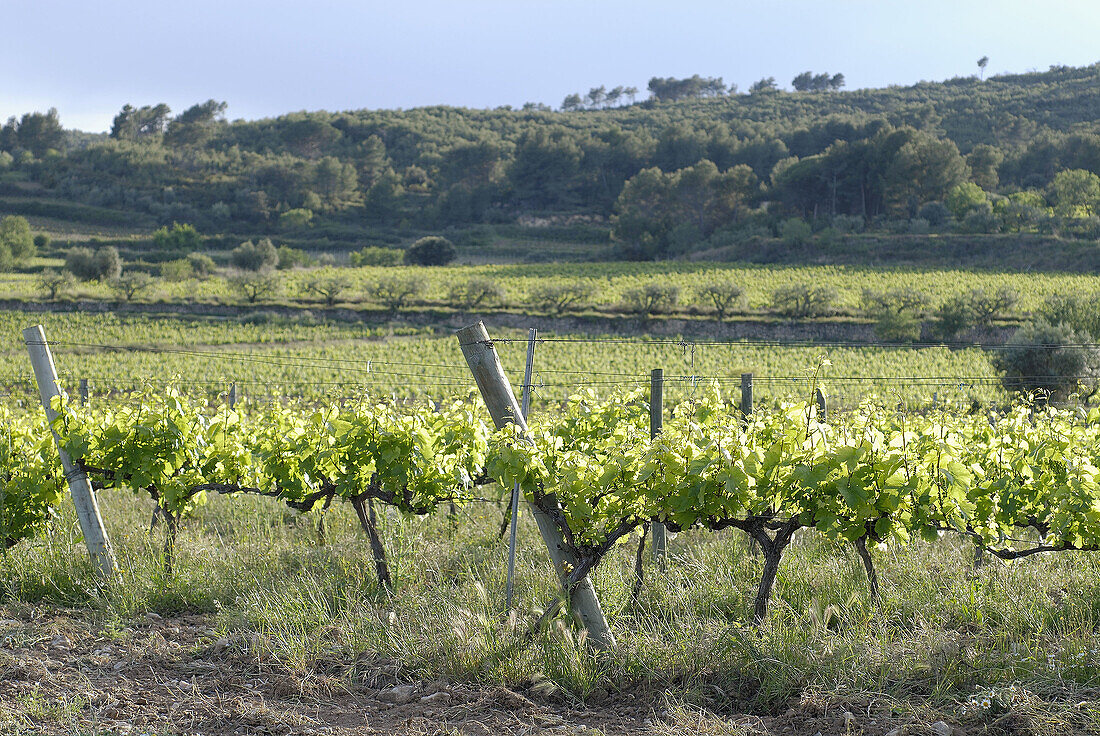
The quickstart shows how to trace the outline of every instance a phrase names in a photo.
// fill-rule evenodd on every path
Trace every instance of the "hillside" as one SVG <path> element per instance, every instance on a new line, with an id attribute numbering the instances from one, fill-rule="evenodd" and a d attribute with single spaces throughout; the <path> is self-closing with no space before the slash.
<path id="1" fill-rule="evenodd" d="M 266 235 L 316 251 L 342 252 L 367 243 L 400 246 L 423 234 L 445 232 L 472 258 L 498 259 L 605 257 L 660 258 L 726 249 L 739 253 L 776 241 L 798 250 L 823 231 L 833 240 L 868 230 L 881 234 L 963 233 L 969 235 L 1028 233 L 1093 242 L 1100 236 L 1100 65 L 988 78 L 960 78 L 905 87 L 825 92 L 765 91 L 664 102 L 655 99 L 608 109 L 550 110 L 544 106 L 489 110 L 436 107 L 401 110 L 294 113 L 272 119 L 226 122 L 224 102 L 207 101 L 175 115 L 164 105 L 122 108 L 109 137 L 63 130 L 58 114 L 27 114 L 0 130 L 0 211 L 87 225 L 129 227 L 140 233 L 176 221 L 194 224 L 215 248 Z M 540 247 L 544 242 L 567 243 L 560 253 Z M 789 220 L 805 220 L 810 229 L 798 231 Z"/>

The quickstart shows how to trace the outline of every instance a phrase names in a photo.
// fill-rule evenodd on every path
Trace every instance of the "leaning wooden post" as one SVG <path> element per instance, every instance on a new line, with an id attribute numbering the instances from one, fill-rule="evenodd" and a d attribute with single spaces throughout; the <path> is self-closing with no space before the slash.
<path id="1" fill-rule="evenodd" d="M 57 433 L 52 430 L 52 424 L 59 414 L 52 407 L 53 398 L 60 395 L 54 362 L 41 324 L 24 330 L 23 334 L 38 386 L 42 403 L 58 449 L 62 466 L 71 494 L 88 551 L 104 576 L 115 577 L 117 568 L 107 533 L 104 527 L 96 497 L 86 474 L 74 465 L 67 452 L 63 449 Z"/>
<path id="2" fill-rule="evenodd" d="M 511 611 L 512 607 L 516 551 L 519 499 L 521 491 L 518 481 L 514 486 L 511 499 L 510 536 L 506 591 L 506 611 Z M 525 368 L 524 383 L 522 390 L 522 415 L 525 421 L 529 415 L 534 354 L 534 350 L 537 337 L 537 329 L 529 328 L 529 334 Z"/>
<path id="3" fill-rule="evenodd" d="M 651 439 L 656 438 L 662 430 L 663 426 L 663 369 L 658 368 L 651 371 L 650 414 L 650 431 Z M 652 524 L 652 551 L 653 559 L 659 561 L 663 566 L 667 550 L 667 529 L 663 523 L 656 521 Z"/>
<path id="4" fill-rule="evenodd" d="M 231 410 L 235 409 L 235 406 L 237 402 L 237 387 L 235 383 L 230 385 L 228 397 L 228 401 L 229 409 Z"/>
<path id="5" fill-rule="evenodd" d="M 526 432 L 526 423 L 483 321 L 456 332 L 462 350 L 489 412 L 498 429 L 513 422 Z M 586 576 L 578 584 L 572 593 L 570 601 L 572 609 L 578 614 L 594 646 L 609 650 L 616 645 L 590 579 Z M 574 569 L 579 561 L 566 548 L 560 530 L 552 519 L 534 504 L 529 505 L 547 548 L 554 568 L 563 586 L 568 575 L 567 568 Z M 546 499 L 557 506 L 557 498 L 549 494 Z"/>
<path id="6" fill-rule="evenodd" d="M 88 405 L 90 394 L 88 379 L 82 378 L 79 382 L 79 391 L 82 405 Z"/>

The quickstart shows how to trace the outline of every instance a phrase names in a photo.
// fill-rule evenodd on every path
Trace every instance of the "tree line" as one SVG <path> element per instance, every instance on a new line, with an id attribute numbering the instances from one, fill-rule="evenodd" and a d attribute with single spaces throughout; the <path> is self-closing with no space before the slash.
<path id="1" fill-rule="evenodd" d="M 979 205 L 970 227 L 997 227 L 1023 213 L 1027 228 L 1041 227 L 1046 210 L 1057 210 L 1064 199 L 1055 179 L 1071 170 L 1077 178 L 1100 174 L 1100 98 L 1094 92 L 1100 66 L 991 77 L 966 77 L 903 88 L 842 92 L 843 75 L 805 72 L 794 79 L 797 92 L 781 92 L 772 78 L 761 79 L 747 94 L 732 94 L 719 77 L 652 78 L 647 101 L 622 106 L 632 89 L 595 87 L 573 108 L 556 112 L 542 105 L 493 110 L 432 107 L 407 110 L 295 113 L 264 120 L 228 122 L 225 102 L 209 100 L 175 114 L 163 103 L 123 106 L 106 136 L 87 136 L 63 129 L 56 110 L 13 118 L 0 130 L 0 183 L 33 180 L 55 196 L 93 205 L 146 213 L 162 223 L 188 222 L 207 232 L 269 232 L 280 227 L 443 229 L 486 223 L 512 223 L 530 212 L 564 218 L 582 214 L 612 229 L 624 254 L 655 258 L 702 245 L 717 233 L 765 226 L 778 233 L 783 220 L 797 216 L 819 228 L 839 217 L 860 219 L 859 229 L 921 219 L 933 227 L 949 195 L 960 184 L 980 186 L 997 222 Z M 1094 217 L 1088 197 L 1057 217 L 1079 220 Z M 645 213 L 642 193 L 660 206 Z"/>

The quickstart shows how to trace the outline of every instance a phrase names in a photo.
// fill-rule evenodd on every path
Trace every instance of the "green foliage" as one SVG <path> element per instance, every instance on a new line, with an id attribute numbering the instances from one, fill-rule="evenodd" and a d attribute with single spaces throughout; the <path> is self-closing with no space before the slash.
<path id="1" fill-rule="evenodd" d="M 314 214 L 310 209 L 302 208 L 295 208 L 283 212 L 279 217 L 279 227 L 285 230 L 301 230 L 309 227 L 313 220 Z"/>
<path id="2" fill-rule="evenodd" d="M 966 295 L 957 294 L 944 301 L 935 311 L 932 323 L 932 332 L 939 339 L 946 341 L 955 341 L 964 333 L 974 328 L 977 324 L 977 319 L 972 304 Z"/>
<path id="3" fill-rule="evenodd" d="M 830 314 L 834 309 L 837 294 L 835 290 L 828 286 L 805 283 L 792 283 L 778 288 L 773 291 L 771 297 L 771 308 L 780 315 L 790 318 L 808 318 L 824 316 Z"/>
<path id="4" fill-rule="evenodd" d="M 46 296 L 49 300 L 54 300 L 70 291 L 75 284 L 75 280 L 72 274 L 67 271 L 59 271 L 52 269 L 44 269 L 39 275 L 36 281 L 37 286 Z"/>
<path id="5" fill-rule="evenodd" d="M 196 253 L 189 253 L 187 259 L 196 277 L 201 278 L 206 278 L 213 275 L 216 269 L 213 259 L 204 254 Z"/>
<path id="6" fill-rule="evenodd" d="M 713 308 L 719 322 L 723 321 L 731 312 L 743 304 L 744 300 L 744 288 L 731 281 L 712 281 L 703 285 L 696 290 L 697 300 Z"/>
<path id="7" fill-rule="evenodd" d="M 967 164 L 971 172 L 971 180 L 985 191 L 995 191 L 999 184 L 999 175 L 998 170 L 1005 158 L 1005 154 L 1000 150 L 989 144 L 982 143 L 975 146 L 966 157 Z"/>
<path id="8" fill-rule="evenodd" d="M 35 248 L 39 251 L 49 247 L 52 241 L 50 236 L 45 233 L 39 233 L 34 236 L 33 243 Z"/>
<path id="9" fill-rule="evenodd" d="M 494 279 L 486 277 L 474 277 L 462 282 L 456 283 L 449 292 L 448 297 L 451 303 L 466 309 L 473 309 L 483 306 L 491 306 L 499 303 L 504 300 L 506 293 L 502 286 Z"/>
<path id="10" fill-rule="evenodd" d="M 419 239 L 410 245 L 404 254 L 404 262 L 409 265 L 428 266 L 440 266 L 447 265 L 455 259 L 457 254 L 454 246 L 448 239 L 438 236 L 428 236 Z"/>
<path id="11" fill-rule="evenodd" d="M 198 146 L 207 142 L 224 123 L 223 118 L 227 105 L 224 101 L 220 102 L 210 99 L 203 103 L 196 104 L 181 113 L 168 123 L 165 135 L 165 143 L 174 146 Z"/>
<path id="12" fill-rule="evenodd" d="M 391 311 L 395 312 L 409 305 L 412 299 L 423 292 L 423 281 L 413 276 L 402 276 L 394 275 L 380 278 L 369 288 L 367 294 L 374 301 L 384 306 Z"/>
<path id="13" fill-rule="evenodd" d="M 351 287 L 352 283 L 348 277 L 334 270 L 318 271 L 306 284 L 306 289 L 309 293 L 314 294 L 322 298 L 328 307 L 334 306 L 341 295 Z"/>
<path id="14" fill-rule="evenodd" d="M 537 285 L 530 293 L 530 302 L 556 315 L 561 315 L 568 311 L 577 309 L 585 305 L 595 292 L 595 288 L 588 282 L 573 280 Z"/>
<path id="15" fill-rule="evenodd" d="M 203 240 L 201 235 L 192 225 L 175 222 L 170 228 L 166 226 L 160 228 L 154 232 L 152 237 L 154 245 L 160 249 L 177 252 L 187 253 L 201 247 Z"/>
<path id="16" fill-rule="evenodd" d="M 813 92 L 836 91 L 842 88 L 845 84 L 844 74 L 840 73 L 832 75 L 825 73 L 814 74 L 809 70 L 794 77 L 791 84 L 796 91 L 803 92 Z"/>
<path id="17" fill-rule="evenodd" d="M 704 78 L 696 74 L 691 77 L 679 79 L 671 77 L 667 78 L 652 77 L 649 81 L 647 87 L 654 99 L 662 101 L 674 101 L 692 98 L 703 98 L 721 96 L 727 94 L 727 88 L 721 77 L 713 78 Z"/>
<path id="18" fill-rule="evenodd" d="M 267 269 L 255 271 L 243 271 L 230 275 L 227 280 L 228 286 L 246 300 L 250 305 L 278 295 L 282 289 L 283 283 L 277 274 Z"/>
<path id="19" fill-rule="evenodd" d="M 1019 303 L 1019 294 L 1017 290 L 1011 287 L 1002 287 L 995 290 L 988 290 L 984 288 L 973 289 L 966 295 L 978 326 L 990 326 L 995 319 L 1003 317 Z"/>
<path id="20" fill-rule="evenodd" d="M 253 271 L 275 268 L 279 262 L 279 253 L 275 247 L 269 239 L 265 238 L 257 242 L 246 241 L 234 248 L 230 255 L 230 262 L 238 269 Z"/>
<path id="21" fill-rule="evenodd" d="M 280 212 L 310 209 L 316 229 L 337 225 L 358 229 L 361 238 L 379 225 L 405 234 L 426 226 L 504 226 L 530 216 L 579 217 L 601 222 L 622 213 L 624 254 L 633 258 L 661 257 L 668 249 L 667 234 L 689 222 L 703 240 L 735 219 L 703 206 L 674 215 L 671 225 L 655 212 L 652 224 L 631 235 L 630 218 L 646 211 L 620 199 L 629 180 L 654 167 L 665 176 L 711 161 L 720 179 L 743 165 L 767 188 L 749 194 L 747 208 L 767 200 L 774 222 L 793 215 L 818 221 L 836 216 L 909 220 L 927 203 L 942 201 L 953 187 L 969 181 L 995 196 L 1026 190 L 1049 190 L 1061 217 L 1086 218 L 1096 194 L 1088 176 L 1100 171 L 1100 137 L 1093 131 L 1095 66 L 997 77 L 984 85 L 968 79 L 826 94 L 780 91 L 771 77 L 754 84 L 749 95 L 726 95 L 720 78 L 654 79 L 654 102 L 615 107 L 633 93 L 626 87 L 595 87 L 558 113 L 541 109 L 477 111 L 435 106 L 406 110 L 294 113 L 262 120 L 225 122 L 225 104 L 209 99 L 173 117 L 165 104 L 122 108 L 108 138 L 79 138 L 80 145 L 67 146 L 56 113 L 29 113 L 0 128 L 0 156 L 49 193 L 89 204 L 31 200 L 5 203 L 5 211 L 32 214 L 27 208 L 61 210 L 115 224 L 187 221 L 206 231 L 266 233 Z M 839 87 L 839 75 L 800 74 L 799 88 Z M 682 229 L 676 241 L 681 249 L 690 242 Z M 1053 185 L 1060 172 L 1080 172 Z"/>
<path id="22" fill-rule="evenodd" d="M 111 138 L 122 140 L 153 140 L 164 134 L 169 122 L 171 110 L 168 105 L 161 103 L 154 106 L 143 106 L 139 108 L 126 104 L 115 117 L 109 134 Z"/>
<path id="23" fill-rule="evenodd" d="M 858 233 L 863 231 L 866 223 L 863 218 L 857 215 L 845 215 L 841 214 L 833 217 L 832 222 L 832 226 L 838 233 L 845 234 Z"/>
<path id="24" fill-rule="evenodd" d="M 973 234 L 998 232 L 1001 223 L 994 214 L 993 208 L 987 201 L 968 211 L 956 228 L 958 232 Z"/>
<path id="25" fill-rule="evenodd" d="M 186 259 L 179 259 L 163 262 L 160 266 L 160 272 L 161 278 L 168 282 L 179 282 L 194 278 L 196 274 L 190 260 Z"/>
<path id="26" fill-rule="evenodd" d="M 94 250 L 84 247 L 71 247 L 66 254 L 65 263 L 65 269 L 71 273 L 78 279 L 85 281 L 96 280 L 103 282 L 108 282 L 120 276 L 122 268 L 122 261 L 117 249 L 112 246 L 102 246 Z"/>
<path id="27" fill-rule="evenodd" d="M 1058 172 L 1054 177 L 1050 186 L 1050 195 L 1053 202 L 1055 213 L 1063 217 L 1072 218 L 1090 217 L 1100 212 L 1100 176 L 1091 171 L 1075 169 Z"/>
<path id="28" fill-rule="evenodd" d="M 891 342 L 911 342 L 920 339 L 922 325 L 921 317 L 929 302 L 928 295 L 912 289 L 893 290 L 882 292 L 868 289 L 863 292 L 862 303 L 865 314 L 875 322 L 875 334 L 880 339 Z"/>
<path id="29" fill-rule="evenodd" d="M 42 420 L 22 412 L 14 414 L 6 407 L 0 407 L 0 558 L 5 557 L 6 550 L 44 531 L 48 522 L 54 518 L 65 487 L 60 461 L 51 436 Z"/>
<path id="30" fill-rule="evenodd" d="M 50 108 L 46 113 L 32 112 L 27 113 L 17 120 L 13 115 L 0 131 L 0 148 L 10 151 L 21 151 L 24 159 L 29 155 L 31 160 L 45 157 L 51 152 L 62 148 L 65 135 L 56 108 Z"/>
<path id="31" fill-rule="evenodd" d="M 692 166 L 666 174 L 655 168 L 643 170 L 626 183 L 615 205 L 614 237 L 622 242 L 625 256 L 640 258 L 661 258 L 673 253 L 687 252 L 697 242 L 710 236 L 718 227 L 735 223 L 744 213 L 749 201 L 759 191 L 759 183 L 751 168 L 742 164 L 720 173 L 715 163 L 704 159 Z M 683 239 L 683 226 L 690 226 L 692 237 Z"/>
<path id="32" fill-rule="evenodd" d="M 1018 329 L 1005 345 L 994 357 L 994 365 L 1005 374 L 1002 382 L 1009 391 L 1036 392 L 1044 397 L 1063 400 L 1073 393 L 1094 394 L 1100 384 L 1100 351 L 1089 334 L 1076 331 L 1066 324 L 1052 325 L 1041 318 Z"/>
<path id="33" fill-rule="evenodd" d="M 1051 325 L 1065 325 L 1076 332 L 1090 335 L 1100 335 L 1100 293 L 1081 294 L 1077 293 L 1058 293 L 1049 295 L 1037 311 L 1037 315 Z"/>
<path id="34" fill-rule="evenodd" d="M 302 268 L 307 267 L 313 264 L 313 259 L 306 251 L 288 246 L 284 245 L 277 248 L 277 262 L 276 267 L 280 270 L 285 270 L 293 268 Z"/>
<path id="35" fill-rule="evenodd" d="M 933 201 L 923 205 L 918 212 L 919 218 L 923 219 L 932 227 L 939 227 L 946 224 L 952 213 L 950 209 L 943 202 Z"/>
<path id="36" fill-rule="evenodd" d="M 665 283 L 651 283 L 643 286 L 625 291 L 623 295 L 625 309 L 630 312 L 647 317 L 659 313 L 670 311 L 679 302 L 680 290 L 678 286 Z"/>
<path id="37" fill-rule="evenodd" d="M 798 217 L 785 219 L 779 226 L 779 236 L 786 245 L 795 246 L 805 245 L 810 239 L 812 235 L 812 228 L 810 224 Z"/>
<path id="38" fill-rule="evenodd" d="M 955 185 L 948 193 L 943 203 L 957 220 L 963 220 L 970 211 L 985 205 L 989 202 L 987 194 L 978 184 L 971 182 L 966 182 Z"/>
<path id="39" fill-rule="evenodd" d="M 133 301 L 138 295 L 151 290 L 156 285 L 157 281 L 154 277 L 143 271 L 129 271 L 110 281 L 108 286 L 127 302 Z"/>
<path id="40" fill-rule="evenodd" d="M 0 271 L 6 271 L 23 264 L 36 254 L 36 249 L 29 223 L 24 217 L 16 215 L 9 215 L 0 220 Z"/>
<path id="41" fill-rule="evenodd" d="M 374 246 L 365 246 L 361 250 L 353 252 L 349 255 L 350 264 L 355 267 L 372 266 L 398 266 L 404 261 L 404 252 L 398 249 Z"/>

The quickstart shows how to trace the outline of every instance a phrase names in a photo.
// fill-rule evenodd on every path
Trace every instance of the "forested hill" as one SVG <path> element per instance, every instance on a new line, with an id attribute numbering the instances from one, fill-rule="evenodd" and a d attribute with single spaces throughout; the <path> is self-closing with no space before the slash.
<path id="1" fill-rule="evenodd" d="M 270 232 L 311 226 L 359 240 L 371 233 L 463 229 L 483 223 L 549 222 L 609 231 L 621 253 L 636 257 L 662 257 L 734 242 L 745 233 L 780 235 L 786 221 L 799 217 L 815 231 L 834 226 L 842 233 L 871 228 L 916 231 L 950 226 L 972 232 L 1037 231 L 1100 237 L 1100 97 L 1100 67 L 1059 67 L 1043 72 L 855 91 L 786 92 L 759 82 L 750 94 L 725 94 L 706 87 L 688 99 L 647 101 L 619 106 L 571 104 L 568 112 L 531 104 L 520 110 L 435 107 L 406 110 L 295 113 L 258 121 L 224 121 L 225 104 L 211 100 L 176 114 L 163 104 L 122 108 L 108 137 L 62 130 L 63 112 L 13 117 L 0 133 L 0 193 L 14 199 L 30 193 L 146 214 L 150 222 L 191 222 L 203 232 Z"/>

